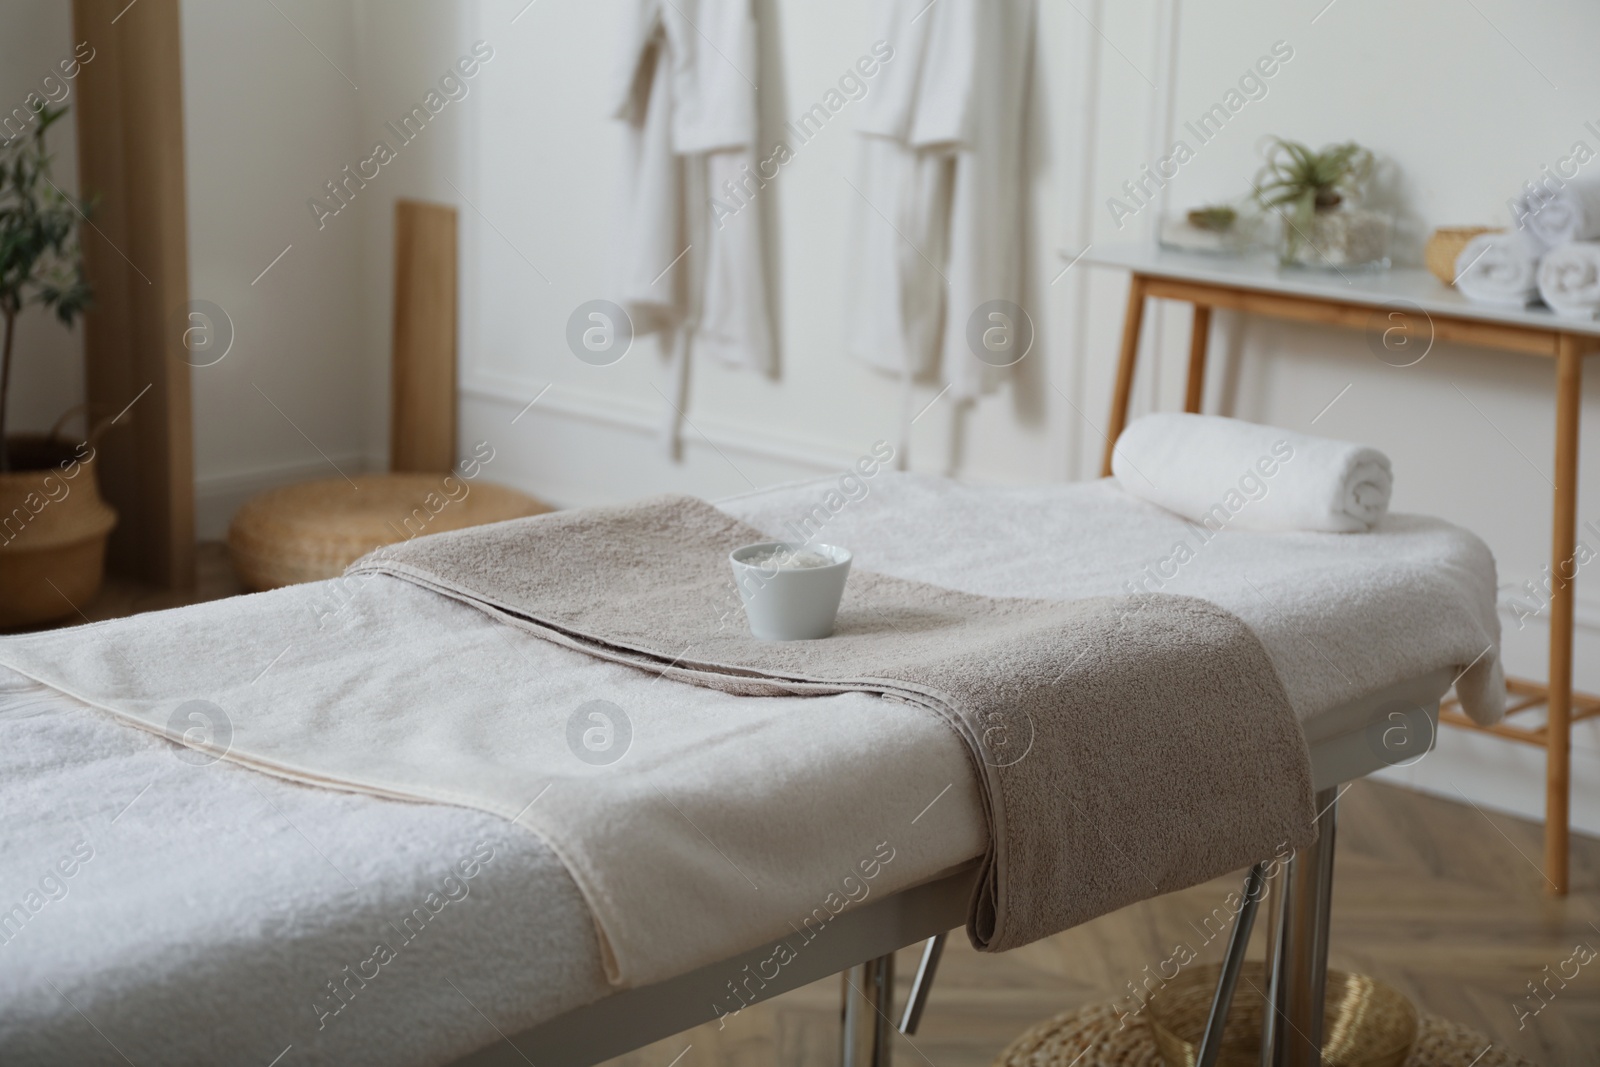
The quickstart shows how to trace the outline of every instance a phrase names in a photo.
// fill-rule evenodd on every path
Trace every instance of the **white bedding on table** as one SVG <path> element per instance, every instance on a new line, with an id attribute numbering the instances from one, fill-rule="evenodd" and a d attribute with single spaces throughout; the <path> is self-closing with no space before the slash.
<path id="1" fill-rule="evenodd" d="M 1228 531 L 1218 536 L 1125 492 L 1111 479 L 1060 486 L 984 489 L 918 475 L 882 474 L 863 484 L 867 495 L 857 504 L 845 500 L 833 478 L 750 494 L 718 505 L 759 527 L 787 535 L 803 514 L 828 515 L 830 489 L 840 506 L 815 539 L 851 547 L 859 567 L 985 595 L 1066 599 L 1137 591 L 1190 595 L 1216 603 L 1242 618 L 1261 639 L 1279 672 L 1295 711 L 1302 720 L 1391 685 L 1450 665 L 1465 672 L 1456 685 L 1467 712 L 1483 724 L 1500 719 L 1504 703 L 1494 558 L 1485 544 L 1468 531 L 1431 517 L 1388 514 L 1368 534 Z"/>
<path id="2" fill-rule="evenodd" d="M 222 763 L 198 768 L 181 761 L 176 746 L 10 677 L 0 700 L 0 909 L 31 898 L 43 902 L 0 949 L 0 1059 L 89 1063 L 267 1062 L 293 1044 L 288 1062 L 435 1064 L 606 993 L 591 921 L 568 874 L 538 839 L 495 817 L 452 807 L 402 803 L 302 787 Z M 828 497 L 834 478 L 727 502 L 727 510 L 784 537 L 789 523 L 824 518 L 820 540 L 850 545 L 862 567 L 994 595 L 1079 596 L 1118 592 L 1128 580 L 1151 590 L 1205 596 L 1240 614 L 1263 638 L 1303 719 L 1409 676 L 1474 662 L 1462 684 L 1477 715 L 1492 718 L 1498 672 L 1493 561 L 1477 538 L 1436 521 L 1391 515 L 1373 535 L 1226 535 L 1204 545 L 1184 523 L 1103 483 L 1018 490 L 971 490 L 928 478 L 879 474 L 858 502 Z M 965 759 L 953 735 L 905 723 L 912 745 L 925 743 L 927 782 L 916 798 L 885 790 L 879 775 L 830 773 L 826 750 L 854 759 L 863 748 L 844 719 L 784 778 L 743 801 L 803 811 L 823 791 L 846 791 L 851 803 L 895 809 L 952 787 L 916 826 L 941 834 L 954 852 L 978 805 L 971 777 L 952 781 L 940 751 Z M 433 894 L 438 911 L 321 1030 L 314 1000 L 322 984 L 372 957 L 375 941 L 400 942 L 396 924 Z M 79 841 L 94 849 L 52 901 L 40 882 Z M 896 855 L 899 877 L 931 878 L 944 860 L 936 848 Z M 729 808 L 724 796 L 671 798 L 694 815 Z M 308 632 L 316 632 L 311 606 L 329 587 L 305 586 L 268 595 L 305 598 Z M 486 840 L 495 854 L 467 881 L 456 870 Z M 508 645 L 539 640 L 501 627 Z M 1180 539 L 1194 546 L 1185 562 L 1173 562 Z M 465 627 L 483 616 L 454 604 Z M 686 829 L 684 849 L 709 847 Z M 196 656 L 226 656 L 227 649 L 197 647 Z M 541 708 L 536 684 L 524 699 Z M 862 857 L 841 854 L 841 871 Z"/>

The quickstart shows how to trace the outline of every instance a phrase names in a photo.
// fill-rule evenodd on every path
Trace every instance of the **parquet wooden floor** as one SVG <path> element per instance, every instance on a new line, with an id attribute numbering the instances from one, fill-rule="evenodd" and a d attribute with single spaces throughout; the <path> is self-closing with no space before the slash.
<path id="1" fill-rule="evenodd" d="M 1542 894 L 1540 826 L 1456 803 L 1373 782 L 1357 782 L 1341 801 L 1332 931 L 1332 966 L 1372 975 L 1400 989 L 1421 1008 L 1467 1024 L 1544 1067 L 1600 1066 L 1600 956 L 1586 965 L 1568 962 L 1579 943 L 1600 952 L 1600 840 L 1573 837 L 1573 893 L 1564 901 Z M 1022 1029 L 1057 1012 L 1113 997 L 1182 942 L 1201 947 L 1195 924 L 1243 881 L 1232 877 L 1131 907 L 1021 950 L 994 956 L 973 952 L 962 933 L 952 936 L 918 1036 L 896 1039 L 896 1064 L 935 1067 L 985 1067 Z M 830 978 L 742 1012 L 721 1030 L 706 1025 L 611 1062 L 614 1067 L 665 1067 L 692 1045 L 675 1067 L 823 1067 L 837 1063 L 839 981 Z M 896 959 L 902 1002 L 918 955 L 913 947 Z M 1201 952 L 1200 963 L 1219 960 L 1225 944 L 1220 936 Z M 1527 985 L 1547 981 L 1550 992 L 1535 1000 Z"/>

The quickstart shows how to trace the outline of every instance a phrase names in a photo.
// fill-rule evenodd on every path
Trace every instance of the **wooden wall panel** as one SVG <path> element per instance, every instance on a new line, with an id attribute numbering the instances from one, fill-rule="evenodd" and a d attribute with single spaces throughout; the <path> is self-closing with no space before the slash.
<path id="1" fill-rule="evenodd" d="M 390 469 L 396 472 L 448 472 L 456 462 L 457 322 L 457 211 L 451 207 L 400 199 L 395 209 L 395 266 L 391 402 Z"/>
<path id="2" fill-rule="evenodd" d="M 98 445 L 101 489 L 121 517 L 111 539 L 107 564 L 115 571 L 172 588 L 191 588 L 195 577 L 194 476 L 189 365 L 175 354 L 188 300 L 187 239 L 179 0 L 73 0 L 75 40 L 88 42 L 96 52 L 79 74 L 76 97 L 80 192 L 97 203 L 81 241 L 96 302 L 85 323 L 87 398 L 98 416 L 127 411 Z"/>

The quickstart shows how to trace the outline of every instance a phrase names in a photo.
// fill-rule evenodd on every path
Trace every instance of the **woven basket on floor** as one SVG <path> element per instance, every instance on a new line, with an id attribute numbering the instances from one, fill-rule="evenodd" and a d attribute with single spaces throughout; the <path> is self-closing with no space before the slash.
<path id="1" fill-rule="evenodd" d="M 1116 1004 L 1098 1004 L 1056 1016 L 1029 1029 L 996 1059 L 994 1067 L 1153 1067 L 1177 1067 L 1163 1062 L 1151 1027 L 1143 1014 L 1128 1017 L 1126 1028 L 1121 1023 Z M 1490 1039 L 1463 1026 L 1423 1012 L 1417 1038 L 1402 1067 L 1536 1067 L 1530 1062 L 1502 1048 L 1489 1048 Z"/>
<path id="2" fill-rule="evenodd" d="M 1474 227 L 1444 227 L 1434 230 L 1426 242 L 1424 250 L 1424 260 L 1428 270 L 1447 286 L 1453 286 L 1455 281 L 1456 261 L 1460 253 L 1473 238 L 1483 233 L 1498 232 L 1498 228 L 1478 226 Z"/>
<path id="3" fill-rule="evenodd" d="M 1401 1067 L 1418 1034 L 1418 1011 L 1403 994 L 1367 976 L 1331 969 L 1326 972 L 1323 1062 L 1332 1065 L 1360 1065 L 1364 1067 Z M 1208 1018 L 1221 971 L 1220 963 L 1188 968 L 1160 989 L 1148 1005 L 1149 1021 L 1162 1056 L 1168 1064 L 1192 1064 Z M 1253 992 L 1270 987 L 1264 961 L 1247 961 L 1239 974 L 1239 994 L 1234 998 L 1217 1063 L 1223 1067 L 1257 1067 L 1266 1002 Z"/>
<path id="4" fill-rule="evenodd" d="M 506 487 L 440 474 L 375 474 L 347 480 L 341 477 L 269 490 L 249 500 L 234 517 L 228 535 L 229 555 L 241 584 L 254 591 L 339 576 L 350 562 L 376 548 L 424 535 L 544 513 L 553 510 L 536 499 Z"/>

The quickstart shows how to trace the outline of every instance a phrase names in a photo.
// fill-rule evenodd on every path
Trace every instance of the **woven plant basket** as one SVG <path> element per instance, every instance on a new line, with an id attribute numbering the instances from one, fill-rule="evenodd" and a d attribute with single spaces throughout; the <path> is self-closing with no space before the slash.
<path id="1" fill-rule="evenodd" d="M 1163 1060 L 1147 1012 L 1128 1017 L 1125 1027 L 1116 1004 L 1097 1004 L 1062 1014 L 1038 1024 L 1023 1034 L 994 1061 L 994 1067 L 1180 1067 Z M 1490 1039 L 1468 1028 L 1425 1012 L 1419 1016 L 1419 1029 L 1402 1067 L 1537 1067 L 1533 1063 L 1499 1047 L 1490 1048 Z M 1249 994 L 1248 988 L 1241 985 L 1241 996 Z"/>
<path id="2" fill-rule="evenodd" d="M 96 482 L 92 449 L 81 453 L 70 444 L 47 435 L 14 435 L 9 438 L 13 463 L 29 468 L 0 473 L 0 630 L 29 626 L 78 615 L 80 607 L 92 599 L 102 585 L 107 537 L 116 523 L 116 512 L 101 499 Z"/>
<path id="3" fill-rule="evenodd" d="M 530 496 L 502 486 L 438 474 L 377 474 L 325 480 L 269 490 L 249 500 L 235 515 L 228 534 L 229 556 L 241 584 L 253 591 L 336 577 L 354 560 L 379 547 L 420 536 L 545 513 L 553 509 Z"/>
<path id="4" fill-rule="evenodd" d="M 1460 253 L 1473 238 L 1483 233 L 1500 232 L 1497 227 L 1445 227 L 1434 230 L 1425 244 L 1424 253 L 1425 266 L 1446 286 L 1454 286 L 1456 260 Z"/>

